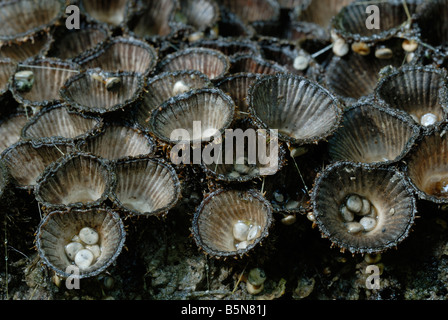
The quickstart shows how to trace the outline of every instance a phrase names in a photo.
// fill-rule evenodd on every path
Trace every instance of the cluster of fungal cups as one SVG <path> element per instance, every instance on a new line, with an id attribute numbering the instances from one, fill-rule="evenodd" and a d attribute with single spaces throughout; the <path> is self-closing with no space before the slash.
<path id="1" fill-rule="evenodd" d="M 180 179 L 171 162 L 156 157 L 170 158 L 167 151 L 179 142 L 169 135 L 181 127 L 191 135 L 189 142 L 202 142 L 218 133 L 245 125 L 254 129 L 277 130 L 280 143 L 277 168 L 269 172 L 271 185 L 299 179 L 291 158 L 305 163 L 307 147 L 328 140 L 330 164 L 315 181 L 311 201 L 305 184 L 269 187 L 268 196 L 256 188 L 265 176 L 259 163 L 250 163 L 247 156 L 238 157 L 228 166 L 201 164 L 208 180 L 207 196 L 197 205 L 192 223 L 193 237 L 199 247 L 216 258 L 245 254 L 268 236 L 275 212 L 295 213 L 304 209 L 304 203 L 311 203 L 313 220 L 331 241 L 354 252 L 378 252 L 395 245 L 406 237 L 415 215 L 415 202 L 408 182 L 417 189 L 421 198 L 446 203 L 447 179 L 438 170 L 426 169 L 443 167 L 446 162 L 447 128 L 437 129 L 447 116 L 446 73 L 435 67 L 423 66 L 399 67 L 404 63 L 416 62 L 420 47 L 402 1 L 382 1 L 380 5 L 385 24 L 380 30 L 365 28 L 365 9 L 369 1 L 360 0 L 328 1 L 323 0 L 295 1 L 190 0 L 134 1 L 80 1 L 83 17 L 82 32 L 52 31 L 65 8 L 61 0 L 14 0 L 0 3 L 0 42 L 9 44 L 0 48 L 0 56 L 8 55 L 16 45 L 22 58 L 1 63 L 2 83 L 11 96 L 0 94 L 20 104 L 21 113 L 0 120 L 2 157 L 18 186 L 32 190 L 47 215 L 39 228 L 37 246 L 43 260 L 61 274 L 69 263 L 88 271 L 102 261 L 109 265 L 120 251 L 124 235 L 119 217 L 112 214 L 117 227 L 110 230 L 98 220 L 96 229 L 64 210 L 102 208 L 113 203 L 113 210 L 131 216 L 161 216 L 178 204 L 181 192 Z M 414 145 L 420 132 L 429 128 L 427 136 L 421 140 L 408 158 L 407 179 L 387 166 L 393 166 L 405 157 Z M 27 54 L 28 45 L 41 44 L 42 34 L 56 37 L 47 43 L 51 48 L 40 47 Z M 33 29 L 21 30 L 16 14 L 23 11 Z M 16 163 L 27 163 L 30 154 L 37 154 L 29 173 Z M 417 12 L 416 1 L 406 1 L 411 15 Z M 438 6 L 425 8 L 434 13 L 440 5 L 448 7 L 442 0 L 433 0 Z M 41 140 L 48 142 L 29 146 L 20 140 Z M 202 132 L 195 136 L 194 121 L 202 122 Z M 292 149 L 287 165 L 283 160 L 285 147 Z M 426 35 L 432 34 L 429 24 L 422 26 Z M 313 175 L 318 170 L 312 167 L 305 175 Z M 443 18 L 434 25 L 445 28 Z M 316 49 L 311 39 L 323 45 Z M 28 122 L 29 106 L 34 113 Z M 61 141 L 70 142 L 64 149 Z M 73 46 L 67 46 L 68 35 Z M 49 15 L 37 15 L 44 10 Z"/>
<path id="2" fill-rule="evenodd" d="M 375 208 L 371 202 L 368 199 L 357 194 L 352 194 L 347 197 L 345 202 L 341 205 L 340 209 L 340 213 L 342 217 L 346 224 L 347 232 L 354 234 L 361 232 L 367 232 L 371 231 L 376 227 L 377 223 L 377 216 Z"/>

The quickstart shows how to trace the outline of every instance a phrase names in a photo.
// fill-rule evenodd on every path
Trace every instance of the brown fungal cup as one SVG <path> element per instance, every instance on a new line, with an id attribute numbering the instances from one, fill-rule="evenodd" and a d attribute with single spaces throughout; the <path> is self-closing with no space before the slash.
<path id="1" fill-rule="evenodd" d="M 208 254 L 216 258 L 231 257 L 237 257 L 246 254 L 268 236 L 269 230 L 272 223 L 272 207 L 263 197 L 258 191 L 252 190 L 241 191 L 235 190 L 226 190 L 220 189 L 207 196 L 202 202 L 195 213 L 193 220 L 193 236 L 198 246 Z M 238 228 L 240 223 L 244 230 L 238 230 L 238 234 L 242 234 L 243 238 L 239 237 L 236 238 L 234 228 Z M 245 235 L 253 227 L 251 236 Z"/>
<path id="2" fill-rule="evenodd" d="M 413 224 L 416 212 L 416 200 L 412 189 L 407 182 L 404 174 L 392 168 L 374 168 L 364 164 L 356 164 L 348 162 L 338 162 L 326 168 L 316 179 L 311 197 L 314 218 L 323 236 L 342 249 L 355 253 L 374 253 L 381 252 L 396 246 L 407 237 Z M 368 208 L 367 212 L 363 212 L 364 208 Z M 351 208 L 347 215 L 347 208 Z"/>
<path id="3" fill-rule="evenodd" d="M 53 211 L 44 217 L 38 227 L 36 235 L 36 244 L 37 250 L 42 261 L 49 267 L 59 275 L 65 278 L 69 277 L 82 279 L 95 276 L 105 271 L 117 258 L 121 252 L 124 244 L 126 235 L 123 223 L 117 213 L 108 208 L 92 208 L 88 209 L 77 209 L 57 211 Z M 95 258 L 91 265 L 85 268 L 78 267 L 66 254 L 66 246 L 73 241 L 73 237 L 79 233 L 85 227 L 91 228 L 97 232 L 98 236 L 98 244 L 100 248 L 99 256 Z"/>

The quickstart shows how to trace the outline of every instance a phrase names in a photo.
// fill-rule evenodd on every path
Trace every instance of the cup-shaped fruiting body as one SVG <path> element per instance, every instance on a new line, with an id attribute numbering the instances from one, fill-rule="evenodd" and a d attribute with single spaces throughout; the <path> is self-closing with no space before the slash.
<path id="1" fill-rule="evenodd" d="M 60 97 L 59 90 L 70 77 L 79 73 L 79 66 L 75 63 L 70 62 L 54 58 L 48 58 L 36 59 L 30 58 L 19 65 L 11 80 L 11 90 L 15 99 L 22 104 L 36 108 L 54 104 L 60 102 Z"/>
<path id="2" fill-rule="evenodd" d="M 138 158 L 117 160 L 114 165 L 114 170 L 116 177 L 116 182 L 111 197 L 116 207 L 122 212 L 136 216 L 142 215 L 153 216 L 159 216 L 167 213 L 173 207 L 174 207 L 180 198 L 181 192 L 180 182 L 174 169 L 170 164 L 163 160 L 149 157 L 142 157 Z"/>
<path id="3" fill-rule="evenodd" d="M 0 60 L 0 96 L 1 96 L 6 92 L 9 90 L 9 81 L 13 75 L 17 67 L 17 63 L 12 60 L 8 58 L 6 58 Z"/>
<path id="4" fill-rule="evenodd" d="M 230 65 L 229 58 L 220 51 L 207 48 L 186 48 L 167 55 L 163 59 L 158 66 L 158 71 L 160 72 L 186 70 L 196 70 L 201 72 L 207 76 L 211 80 L 222 76 L 228 72 Z"/>
<path id="5" fill-rule="evenodd" d="M 219 18 L 219 8 L 215 0 L 179 0 L 179 5 L 172 17 L 171 22 L 175 24 L 176 28 L 180 28 L 184 29 L 190 27 L 189 33 L 204 32 L 208 31 L 215 26 Z"/>
<path id="6" fill-rule="evenodd" d="M 425 133 L 410 152 L 406 160 L 407 165 L 406 169 L 408 178 L 410 182 L 415 188 L 419 198 L 430 201 L 437 204 L 448 204 L 448 166 L 446 161 L 448 154 L 448 141 L 446 133 L 448 129 L 446 125 L 439 127 L 435 127 Z"/>
<path id="7" fill-rule="evenodd" d="M 256 56 L 260 55 L 260 49 L 257 42 L 251 40 L 245 39 L 239 39 L 220 37 L 216 39 L 203 39 L 195 42 L 190 45 L 190 47 L 200 47 L 214 49 L 220 51 L 229 57 L 240 54 L 251 54 L 252 56 Z"/>
<path id="8" fill-rule="evenodd" d="M 32 190 L 34 187 L 38 178 L 43 172 L 47 166 L 58 160 L 66 154 L 74 149 L 74 145 L 65 141 L 59 141 L 56 139 L 47 139 L 43 140 L 20 141 L 11 146 L 0 155 L 14 180 L 16 187 L 23 189 L 27 189 Z"/>
<path id="9" fill-rule="evenodd" d="M 386 103 L 387 106 L 397 110 L 400 110 L 409 115 L 417 125 L 426 128 L 439 125 L 441 122 L 445 121 L 447 116 L 448 90 L 446 78 L 447 78 L 446 70 L 429 66 L 416 66 L 404 66 L 381 79 L 375 90 L 375 97 L 378 101 Z"/>
<path id="10" fill-rule="evenodd" d="M 15 61 L 20 62 L 28 59 L 32 57 L 42 57 L 46 55 L 53 39 L 52 34 L 48 32 L 43 32 L 45 33 L 40 33 L 30 38 L 23 39 L 19 41 L 15 41 L 2 44 L 0 48 L 0 58 L 9 58 Z"/>
<path id="11" fill-rule="evenodd" d="M 207 76 L 196 70 L 180 70 L 182 71 L 164 72 L 146 80 L 146 90 L 144 90 L 141 103 L 140 103 L 135 106 L 135 117 L 137 122 L 143 127 L 147 126 L 147 122 L 152 111 L 154 110 L 170 98 L 194 89 L 200 89 L 213 86 Z"/>
<path id="12" fill-rule="evenodd" d="M 46 30 L 58 22 L 62 17 L 65 10 L 64 1 L 60 0 L 44 0 L 40 1 L 26 0 L 15 0 L 11 1 L 5 1 L 0 4 L 0 42 L 8 42 L 14 40 L 20 40 Z"/>
<path id="13" fill-rule="evenodd" d="M 126 23 L 132 2 L 127 0 L 111 0 L 107 1 L 103 0 L 80 0 L 80 8 L 86 16 L 91 22 L 109 25 L 112 28 L 122 26 Z"/>
<path id="14" fill-rule="evenodd" d="M 183 143 L 192 144 L 203 141 L 207 141 L 217 134 L 222 134 L 224 131 L 233 121 L 235 105 L 232 99 L 220 89 L 212 88 L 192 90 L 182 95 L 176 96 L 168 100 L 152 112 L 149 122 L 149 130 L 160 140 L 170 144 Z"/>
<path id="15" fill-rule="evenodd" d="M 375 57 L 375 54 L 372 50 L 369 55 L 364 56 L 353 52 L 350 52 L 343 57 L 334 56 L 328 66 L 325 75 L 325 81 L 326 87 L 339 97 L 344 100 L 345 104 L 349 105 L 354 103 L 359 99 L 373 94 L 377 84 L 381 77 L 380 72 L 383 68 L 390 66 L 397 67 L 401 66 L 405 58 L 404 51 L 400 49 L 391 59 L 379 59 Z"/>
<path id="16" fill-rule="evenodd" d="M 263 130 L 254 130 L 243 123 L 236 123 L 231 129 L 226 131 L 223 137 L 217 141 L 211 142 L 204 147 L 203 154 L 208 154 L 212 148 L 214 156 L 210 159 L 203 157 L 203 162 L 202 166 L 207 177 L 211 177 L 213 180 L 231 183 L 240 183 L 245 182 L 259 178 L 273 175 L 281 169 L 284 164 L 286 152 L 284 145 L 280 143 L 278 136 L 267 131 Z"/>
<path id="17" fill-rule="evenodd" d="M 333 161 L 348 161 L 364 163 L 368 163 L 372 165 L 380 165 L 394 163 L 402 159 L 409 151 L 419 136 L 420 132 L 419 128 L 410 121 L 408 117 L 389 109 L 380 106 L 373 103 L 360 103 L 352 106 L 345 110 L 341 125 L 334 133 L 328 142 L 329 150 L 329 154 Z"/>
<path id="18" fill-rule="evenodd" d="M 242 72 L 244 73 L 237 73 L 230 75 L 228 75 L 216 80 L 215 86 L 231 96 L 236 106 L 236 111 L 235 118 L 247 118 L 249 114 L 248 111 L 248 106 L 246 98 L 250 87 L 255 81 L 259 79 L 260 75 L 261 74 Z"/>
<path id="19" fill-rule="evenodd" d="M 316 179 L 311 196 L 311 201 L 313 208 L 313 215 L 323 237 L 329 238 L 332 243 L 344 250 L 348 250 L 353 253 L 371 253 L 380 252 L 396 246 L 407 237 L 413 223 L 417 209 L 415 196 L 403 173 L 393 168 L 381 167 L 373 167 L 363 164 L 356 164 L 349 162 L 338 162 L 324 169 Z"/>
<path id="20" fill-rule="evenodd" d="M 269 20 L 278 20 L 280 13 L 280 7 L 276 1 L 268 0 L 257 0 L 249 2 L 242 0 L 219 0 L 219 3 L 224 7 L 239 17 L 243 22 L 248 23 L 256 21 Z"/>
<path id="21" fill-rule="evenodd" d="M 409 29 L 412 16 L 415 12 L 417 7 L 421 1 L 417 0 L 408 0 L 405 2 L 396 0 L 380 2 L 370 1 L 356 0 L 344 7 L 336 14 L 332 20 L 331 26 L 332 32 L 349 43 L 364 43 L 370 45 L 384 41 L 393 37 L 397 37 L 403 34 L 413 32 Z M 376 21 L 372 21 L 366 13 L 367 8 L 372 4 L 378 7 L 381 17 L 380 28 L 373 26 L 368 27 L 368 23 L 372 24 Z"/>
<path id="22" fill-rule="evenodd" d="M 80 139 L 77 145 L 78 149 L 84 152 L 88 152 L 110 161 L 131 157 L 135 157 L 143 155 L 150 155 L 154 153 L 156 146 L 149 134 L 137 128 L 137 127 L 125 124 L 107 123 L 102 128 L 91 135 L 83 139 Z"/>
<path id="23" fill-rule="evenodd" d="M 100 25 L 83 23 L 79 29 L 74 29 L 68 30 L 65 26 L 61 27 L 54 32 L 53 37 L 54 38 L 49 49 L 48 56 L 66 60 L 72 60 L 76 62 L 91 51 L 97 50 L 102 43 L 107 40 L 111 33 L 105 27 Z"/>
<path id="24" fill-rule="evenodd" d="M 59 104 L 54 106 L 44 108 L 30 119 L 24 126 L 21 134 L 23 139 L 49 138 L 52 137 L 64 138 L 70 140 L 85 137 L 101 127 L 103 122 L 100 118 L 83 114 L 69 109 L 65 104 Z"/>
<path id="25" fill-rule="evenodd" d="M 93 50 L 77 62 L 85 69 L 90 69 L 99 68 L 105 72 L 134 72 L 139 73 L 145 76 L 152 72 L 157 62 L 158 55 L 154 47 L 146 42 L 132 37 L 123 37 L 125 36 L 111 38 L 103 42 L 101 46 L 97 50 Z"/>
<path id="26" fill-rule="evenodd" d="M 118 214 L 108 208 L 92 208 L 83 210 L 78 209 L 54 211 L 45 216 L 39 225 L 36 235 L 36 247 L 42 261 L 59 275 L 65 278 L 86 278 L 95 276 L 103 272 L 114 262 L 121 252 L 124 244 L 126 235 L 123 223 Z"/>
<path id="27" fill-rule="evenodd" d="M 228 190 L 220 189 L 208 195 L 202 202 L 195 213 L 192 224 L 193 236 L 198 246 L 208 254 L 216 258 L 242 256 L 251 250 L 265 238 L 268 236 L 269 230 L 272 223 L 272 207 L 263 197 L 258 191 L 252 189 L 243 191 L 237 190 Z"/>
<path id="28" fill-rule="evenodd" d="M 240 73 L 244 72 L 248 73 L 267 74 L 271 75 L 279 73 L 286 73 L 287 69 L 274 61 L 268 60 L 263 58 L 259 56 L 255 56 L 250 54 L 244 54 L 235 56 L 230 59 L 230 64 L 229 73 L 233 74 L 236 73 Z"/>
<path id="29" fill-rule="evenodd" d="M 0 135 L 3 139 L 0 139 L 0 153 L 4 151 L 7 148 L 20 140 L 22 130 L 27 122 L 27 117 L 25 113 L 15 113 L 3 118 L 0 122 Z"/>
<path id="30" fill-rule="evenodd" d="M 77 152 L 75 153 L 69 153 L 52 164 L 48 166 L 36 182 L 35 191 L 35 195 L 38 202 L 43 205 L 45 211 L 55 210 L 59 210 L 71 207 L 81 208 L 92 207 L 102 205 L 109 195 L 115 179 L 110 167 L 103 159 L 90 154 Z"/>
<path id="31" fill-rule="evenodd" d="M 151 42 L 155 42 L 165 40 L 171 37 L 174 31 L 170 22 L 175 9 L 178 7 L 178 3 L 174 0 L 149 0 L 144 3 L 142 8 L 132 13 L 128 21 L 127 26 L 128 33 L 135 35 L 136 37 L 144 39 Z"/>
<path id="32" fill-rule="evenodd" d="M 63 100 L 73 108 L 81 112 L 85 112 L 95 114 L 103 114 L 130 108 L 141 96 L 143 92 L 145 78 L 141 74 L 133 72 L 104 73 L 97 69 L 89 69 L 78 74 L 68 79 L 60 90 L 60 94 Z"/>
<path id="33" fill-rule="evenodd" d="M 279 139 L 298 145 L 310 143 L 315 143 L 329 136 L 338 126 L 340 122 L 342 113 L 340 103 L 329 91 L 315 82 L 298 75 L 288 74 L 279 74 L 270 76 L 263 76 L 251 86 L 247 99 L 249 106 L 249 111 L 257 126 L 266 129 L 278 129 Z"/>

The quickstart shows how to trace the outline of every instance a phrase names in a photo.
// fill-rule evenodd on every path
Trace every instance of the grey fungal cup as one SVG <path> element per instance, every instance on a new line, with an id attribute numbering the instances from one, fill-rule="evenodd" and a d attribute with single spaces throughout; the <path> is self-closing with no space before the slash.
<path id="1" fill-rule="evenodd" d="M 413 224 L 416 212 L 416 201 L 413 190 L 409 185 L 403 173 L 393 168 L 379 167 L 374 168 L 364 164 L 356 164 L 349 162 L 338 162 L 326 168 L 316 179 L 311 196 L 311 201 L 313 208 L 313 215 L 323 237 L 327 238 L 342 250 L 347 250 L 353 253 L 374 253 L 381 252 L 396 246 L 407 237 Z"/>
<path id="2" fill-rule="evenodd" d="M 110 193 L 114 181 L 114 177 L 108 164 L 102 159 L 90 154 L 80 153 L 69 153 L 52 164 L 48 166 L 38 180 L 35 187 L 35 195 L 38 202 L 43 205 L 46 210 L 58 210 L 71 207 L 82 208 L 98 206 L 104 203 Z"/>
<path id="3" fill-rule="evenodd" d="M 93 277 L 103 272 L 114 262 L 121 252 L 124 244 L 126 235 L 123 223 L 117 213 L 107 208 L 92 208 L 82 210 L 78 209 L 54 211 L 45 216 L 38 227 L 36 235 L 36 244 L 37 250 L 42 261 L 59 275 L 65 278 L 84 278 Z M 80 240 L 79 233 L 86 228 L 97 234 L 96 244 L 87 244 Z M 93 256 L 89 264 L 85 259 L 75 259 L 77 253 L 82 250 L 89 250 Z M 78 247 L 76 251 L 69 249 L 74 247 Z"/>
<path id="4" fill-rule="evenodd" d="M 157 52 L 153 46 L 142 40 L 136 38 L 123 36 L 121 37 L 115 37 L 108 39 L 102 43 L 100 47 L 87 54 L 78 62 L 83 69 L 90 69 L 99 68 L 105 72 L 135 72 L 146 76 L 152 72 L 156 64 L 158 57 Z"/>
<path id="5" fill-rule="evenodd" d="M 414 187 L 419 197 L 419 198 L 430 201 L 437 204 L 448 204 L 448 167 L 446 159 L 448 155 L 447 146 L 448 145 L 446 132 L 448 128 L 444 125 L 438 128 L 435 128 L 425 133 L 410 152 L 406 159 L 407 165 L 407 175 L 411 183 Z"/>
<path id="6" fill-rule="evenodd" d="M 105 124 L 102 128 L 86 138 L 80 138 L 77 146 L 81 151 L 88 152 L 111 161 L 129 157 L 135 157 L 143 155 L 150 155 L 154 153 L 156 146 L 150 135 L 132 125 L 109 123 L 111 124 Z"/>
<path id="7" fill-rule="evenodd" d="M 328 137 L 338 126 L 341 120 L 342 113 L 340 103 L 329 91 L 313 81 L 297 75 L 287 74 L 278 74 L 270 76 L 263 76 L 252 85 L 249 91 L 247 99 L 249 106 L 249 111 L 257 126 L 264 129 L 277 129 L 280 139 L 293 144 L 300 144 L 315 143 Z"/>
<path id="8" fill-rule="evenodd" d="M 431 66 L 420 66 L 419 65 L 402 67 L 381 79 L 375 91 L 375 97 L 378 101 L 386 103 L 388 107 L 402 111 L 410 116 L 417 125 L 425 128 L 435 126 L 446 120 L 447 114 L 447 106 L 448 90 L 446 78 L 447 76 L 445 69 L 436 68 Z"/>
<path id="9" fill-rule="evenodd" d="M 167 213 L 179 200 L 181 193 L 180 182 L 174 169 L 170 164 L 163 160 L 149 157 L 142 157 L 138 158 L 117 160 L 114 165 L 114 171 L 116 175 L 116 184 L 114 187 L 111 198 L 112 198 L 116 207 L 122 212 L 138 216 L 138 215 L 159 216 Z"/>
<path id="10" fill-rule="evenodd" d="M 15 99 L 22 104 L 36 108 L 40 108 L 48 105 L 60 103 L 61 98 L 59 92 L 60 88 L 64 85 L 65 81 L 75 74 L 79 73 L 79 66 L 75 63 L 53 58 L 48 58 L 36 59 L 30 58 L 19 65 L 12 79 L 11 89 Z"/>
<path id="11" fill-rule="evenodd" d="M 11 1 L 3 1 L 0 5 L 0 41 L 5 42 L 23 39 L 48 29 L 61 19 L 65 9 L 64 2 L 61 0 L 44 0 L 40 1 L 26 0 L 15 0 Z"/>
<path id="12" fill-rule="evenodd" d="M 63 141 L 59 141 L 55 139 L 51 139 L 47 140 L 20 141 L 10 147 L 3 152 L 1 156 L 12 177 L 14 178 L 15 184 L 18 188 L 29 189 L 33 189 L 39 176 L 43 173 L 46 167 L 59 159 L 74 148 L 74 145 Z"/>
<path id="13" fill-rule="evenodd" d="M 192 224 L 193 236 L 198 246 L 206 253 L 216 258 L 231 257 L 242 256 L 251 250 L 267 237 L 273 220 L 272 215 L 272 207 L 263 197 L 258 191 L 252 189 L 243 191 L 237 190 L 226 190 L 220 189 L 208 195 L 202 202 L 195 213 Z"/>
<path id="14" fill-rule="evenodd" d="M 168 71 L 191 70 L 197 70 L 203 73 L 211 80 L 221 77 L 228 72 L 230 65 L 229 58 L 220 51 L 207 48 L 196 48 L 186 48 L 167 55 L 161 60 L 157 68 L 159 73 Z"/>
<path id="15" fill-rule="evenodd" d="M 146 88 L 143 93 L 141 102 L 134 107 L 136 121 L 143 127 L 147 126 L 147 122 L 152 111 L 159 107 L 164 102 L 170 98 L 194 89 L 200 89 L 210 87 L 212 87 L 212 84 L 208 77 L 196 70 L 179 70 L 181 71 L 164 72 L 146 80 Z"/>
<path id="16" fill-rule="evenodd" d="M 24 126 L 21 134 L 23 139 L 29 140 L 30 139 L 56 137 L 71 140 L 78 138 L 85 137 L 101 127 L 103 122 L 100 118 L 86 115 L 69 109 L 67 105 L 61 104 L 60 104 L 44 108 L 30 119 Z"/>
<path id="17" fill-rule="evenodd" d="M 410 15 L 414 14 L 418 6 L 423 1 L 417 0 L 406 0 L 406 8 L 403 4 L 402 0 L 393 0 L 381 2 L 373 1 L 356 0 L 344 7 L 336 14 L 332 20 L 332 31 L 347 42 L 360 42 L 369 44 L 381 42 L 409 31 L 409 24 L 407 10 Z M 366 27 L 366 23 L 372 21 L 365 21 L 370 16 L 366 14 L 366 10 L 369 5 L 376 5 L 381 13 L 381 25 L 380 29 L 372 27 L 370 28 Z"/>
<path id="18" fill-rule="evenodd" d="M 80 25 L 80 29 L 73 29 L 69 30 L 64 26 L 58 29 L 54 33 L 54 39 L 49 49 L 48 56 L 63 59 L 72 60 L 76 62 L 90 51 L 93 50 L 97 50 L 104 40 L 105 42 L 109 35 L 109 31 L 104 27 L 100 25 L 90 24 L 84 24 Z"/>
<path id="19" fill-rule="evenodd" d="M 203 141 L 207 141 L 213 136 L 223 132 L 230 125 L 233 120 L 235 106 L 233 100 L 221 90 L 214 88 L 192 90 L 182 95 L 176 96 L 170 99 L 165 102 L 151 114 L 149 125 L 149 129 L 157 138 L 166 143 L 172 144 L 183 143 L 195 143 Z"/>
<path id="20" fill-rule="evenodd" d="M 13 60 L 17 62 L 21 62 L 28 59 L 32 57 L 42 57 L 46 55 L 48 51 L 53 38 L 51 33 L 45 32 L 33 36 L 32 38 L 21 39 L 20 41 L 14 41 L 2 44 L 0 48 L 0 58 L 8 58 Z"/>
<path id="21" fill-rule="evenodd" d="M 345 110 L 341 125 L 334 133 L 328 142 L 330 158 L 334 161 L 348 161 L 366 163 L 373 165 L 387 164 L 396 162 L 402 159 L 409 151 L 419 136 L 420 132 L 419 128 L 412 123 L 408 118 L 392 110 L 381 107 L 373 103 L 360 103 L 352 106 Z"/>
<path id="22" fill-rule="evenodd" d="M 81 112 L 85 112 L 95 114 L 101 114 L 129 108 L 140 98 L 143 92 L 145 78 L 139 73 L 120 72 L 116 73 L 105 73 L 98 69 L 89 69 L 78 74 L 68 79 L 60 91 L 62 99 L 73 108 Z"/>

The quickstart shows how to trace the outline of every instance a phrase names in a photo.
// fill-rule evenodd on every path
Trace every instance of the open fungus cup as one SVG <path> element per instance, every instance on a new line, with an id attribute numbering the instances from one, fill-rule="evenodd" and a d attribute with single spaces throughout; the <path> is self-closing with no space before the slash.
<path id="1" fill-rule="evenodd" d="M 181 195 L 181 187 L 179 179 L 173 167 L 165 161 L 160 159 L 147 157 L 140 157 L 131 159 L 123 159 L 114 163 L 113 167 L 116 177 L 116 183 L 111 194 L 111 198 L 118 209 L 122 212 L 135 216 L 139 216 L 143 215 L 150 216 L 160 216 L 167 213 L 170 209 L 176 205 Z"/>
<path id="2" fill-rule="evenodd" d="M 82 138 L 77 141 L 77 148 L 81 151 L 91 153 L 97 156 L 110 161 L 131 157 L 137 157 L 143 155 L 152 155 L 156 149 L 156 145 L 149 134 L 132 125 L 112 123 L 107 123 L 100 129 L 85 138 Z"/>
<path id="3" fill-rule="evenodd" d="M 169 71 L 192 70 L 196 70 L 201 72 L 207 76 L 211 80 L 218 78 L 224 75 L 228 72 L 230 65 L 229 58 L 222 52 L 214 49 L 195 47 L 182 49 L 167 55 L 160 61 L 157 67 L 158 73 Z"/>
<path id="4" fill-rule="evenodd" d="M 269 230 L 273 221 L 272 212 L 272 207 L 268 201 L 256 190 L 246 190 L 244 191 L 219 189 L 206 197 L 199 206 L 194 216 L 192 224 L 193 236 L 198 246 L 208 254 L 216 258 L 235 257 L 242 256 L 247 253 L 268 236 Z"/>
<path id="5" fill-rule="evenodd" d="M 200 143 L 203 141 L 207 141 L 217 134 L 222 134 L 227 127 L 233 122 L 235 105 L 232 99 L 220 89 L 212 88 L 205 88 L 189 91 L 184 94 L 173 97 L 166 101 L 158 108 L 152 112 L 149 122 L 149 130 L 160 140 L 169 144 L 179 144 L 177 143 L 190 144 Z"/>
<path id="6" fill-rule="evenodd" d="M 134 103 L 139 100 L 143 92 L 145 80 L 143 76 L 138 73 L 130 72 L 104 73 L 97 69 L 90 69 L 77 74 L 66 81 L 60 91 L 61 96 L 65 102 L 73 108 L 81 112 L 96 114 L 102 114 L 119 110 L 124 110 L 132 107 Z"/>
<path id="7" fill-rule="evenodd" d="M 72 110 L 65 104 L 58 104 L 53 106 L 44 108 L 30 119 L 23 127 L 21 134 L 22 138 L 26 140 L 56 137 L 70 140 L 84 138 L 98 130 L 104 125 L 101 118 L 95 116 L 91 116 Z"/>
<path id="8" fill-rule="evenodd" d="M 400 111 L 410 116 L 417 125 L 423 128 L 428 128 L 439 125 L 446 120 L 448 111 L 448 92 L 447 73 L 445 69 L 429 66 L 415 65 L 413 66 L 404 66 L 387 75 L 379 81 L 375 90 L 375 99 L 381 103 L 385 103 L 387 107 Z"/>
<path id="9" fill-rule="evenodd" d="M 415 193 L 408 183 L 403 173 L 391 167 L 373 167 L 363 164 L 356 164 L 349 162 L 338 162 L 326 168 L 316 179 L 311 196 L 314 217 L 323 237 L 327 238 L 343 251 L 348 250 L 353 253 L 377 253 L 396 246 L 407 237 L 412 226 L 417 211 Z"/>
<path id="10" fill-rule="evenodd" d="M 153 111 L 170 98 L 194 89 L 199 89 L 211 87 L 213 86 L 207 76 L 196 70 L 179 70 L 181 71 L 164 72 L 153 77 L 147 79 L 146 84 L 146 89 L 144 90 L 141 103 L 136 104 L 134 109 L 135 113 L 135 119 L 142 127 L 146 127 L 149 117 Z"/>
<path id="11" fill-rule="evenodd" d="M 115 37 L 106 39 L 96 50 L 92 50 L 79 61 L 80 66 L 84 69 L 90 69 L 99 68 L 105 72 L 132 72 L 139 73 L 144 76 L 148 76 L 153 70 L 156 65 L 158 57 L 158 54 L 155 48 L 147 42 L 131 37 L 126 37 Z"/>
<path id="12" fill-rule="evenodd" d="M 448 154 L 448 138 L 447 136 L 448 128 L 446 124 L 438 128 L 434 128 L 423 134 L 419 140 L 406 158 L 406 173 L 411 184 L 415 189 L 419 198 L 425 200 L 438 204 L 448 204 L 448 164 L 447 160 Z"/>
<path id="13" fill-rule="evenodd" d="M 411 122 L 409 118 L 388 108 L 384 108 L 374 103 L 358 103 L 346 109 L 340 126 L 334 133 L 328 142 L 330 158 L 334 161 L 349 161 L 361 163 L 368 163 L 372 165 L 385 165 L 398 162 L 408 153 L 419 136 L 420 132 L 419 128 Z"/>
<path id="14" fill-rule="evenodd" d="M 30 107 L 40 108 L 61 102 L 60 89 L 69 78 L 79 73 L 79 65 L 73 62 L 62 60 L 55 58 L 42 58 L 38 59 L 30 58 L 20 64 L 17 69 L 11 80 L 11 90 L 15 99 L 20 103 Z"/>
<path id="15" fill-rule="evenodd" d="M 12 0 L 8 1 L 2 1 L 0 4 L 0 42 L 18 41 L 28 37 L 32 37 L 40 32 L 46 31 L 58 22 L 62 17 L 66 7 L 63 0 L 42 0 L 38 1 L 30 0 Z"/>
<path id="16" fill-rule="evenodd" d="M 124 244 L 126 235 L 123 223 L 117 213 L 108 208 L 91 208 L 83 210 L 77 209 L 58 211 L 53 211 L 44 217 L 39 226 L 36 235 L 36 246 L 40 257 L 44 263 L 59 275 L 65 278 L 77 278 L 81 279 L 95 276 L 105 271 L 117 258 L 121 252 Z M 73 257 L 74 251 L 69 249 L 68 245 L 74 247 L 73 243 L 77 244 L 78 248 L 78 252 L 87 250 L 95 253 L 90 265 L 80 258 Z M 91 228 L 98 234 L 96 244 L 87 244 L 82 241 L 82 237 L 78 236 L 83 228 Z M 91 254 L 87 253 L 87 258 L 91 258 Z M 94 243 L 88 239 L 88 243 Z"/>
<path id="17" fill-rule="evenodd" d="M 250 87 L 247 98 L 250 115 L 257 127 L 264 129 L 274 129 L 278 130 L 279 139 L 297 145 L 316 143 L 330 136 L 339 125 L 342 117 L 341 103 L 329 91 L 315 82 L 298 75 L 288 74 L 279 74 L 268 76 L 263 76 Z"/>
<path id="18" fill-rule="evenodd" d="M 109 196 L 115 181 L 115 177 L 110 167 L 105 160 L 90 154 L 79 152 L 74 152 L 66 155 L 47 167 L 37 181 L 34 191 L 37 200 L 43 207 L 45 211 L 54 210 L 64 210 L 68 208 L 88 208 L 102 205 Z"/>
<path id="19" fill-rule="evenodd" d="M 15 182 L 17 188 L 32 190 L 34 187 L 38 178 L 44 171 L 46 167 L 59 159 L 74 149 L 74 145 L 65 141 L 60 141 L 56 139 L 47 139 L 43 140 L 38 140 L 20 141 L 9 147 L 1 154 L 1 158 L 3 159 Z"/>

